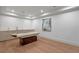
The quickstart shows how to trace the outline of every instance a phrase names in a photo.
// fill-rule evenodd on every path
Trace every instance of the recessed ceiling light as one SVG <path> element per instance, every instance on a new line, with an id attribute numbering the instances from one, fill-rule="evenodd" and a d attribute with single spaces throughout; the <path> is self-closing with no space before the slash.
<path id="1" fill-rule="evenodd" d="M 24 18 L 33 19 L 37 17 L 32 16 L 34 17 L 28 17 L 30 16 Z"/>
<path id="2" fill-rule="evenodd" d="M 24 18 L 32 19 L 36 18 L 36 17 L 30 14 Z"/>
<path id="3" fill-rule="evenodd" d="M 9 12 L 15 12 L 15 10 L 7 8 L 6 10 Z"/>
<path id="4" fill-rule="evenodd" d="M 11 12 L 15 12 L 15 10 L 11 10 Z"/>
<path id="5" fill-rule="evenodd" d="M 24 17 L 27 18 L 32 18 L 30 17 Z"/>
<path id="6" fill-rule="evenodd" d="M 41 10 L 41 13 L 45 12 L 43 11 L 45 10 Z"/>
<path id="7" fill-rule="evenodd" d="M 18 16 L 16 14 L 12 13 L 8 13 L 10 12 L 4 14 L 15 16 Z"/>
<path id="8" fill-rule="evenodd" d="M 51 13 L 45 13 L 40 16 L 45 16 Z"/>

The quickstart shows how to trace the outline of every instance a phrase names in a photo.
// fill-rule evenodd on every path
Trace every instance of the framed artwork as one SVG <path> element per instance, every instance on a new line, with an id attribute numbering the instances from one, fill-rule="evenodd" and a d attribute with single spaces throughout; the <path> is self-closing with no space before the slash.
<path id="1" fill-rule="evenodd" d="M 47 31 L 50 32 L 51 30 L 51 18 L 45 18 L 47 19 L 42 19 L 42 29 L 43 31 Z"/>

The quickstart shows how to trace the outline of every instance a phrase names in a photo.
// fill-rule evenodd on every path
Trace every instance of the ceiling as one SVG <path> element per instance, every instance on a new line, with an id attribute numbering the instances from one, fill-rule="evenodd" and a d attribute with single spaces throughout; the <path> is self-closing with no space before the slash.
<path id="1" fill-rule="evenodd" d="M 6 15 L 16 17 L 28 19 L 35 19 L 49 16 L 59 14 L 63 12 L 69 12 L 69 10 L 79 10 L 79 7 L 77 5 L 75 8 L 71 8 L 66 10 L 63 10 L 69 6 L 0 6 L 0 14 L 2 15 Z"/>

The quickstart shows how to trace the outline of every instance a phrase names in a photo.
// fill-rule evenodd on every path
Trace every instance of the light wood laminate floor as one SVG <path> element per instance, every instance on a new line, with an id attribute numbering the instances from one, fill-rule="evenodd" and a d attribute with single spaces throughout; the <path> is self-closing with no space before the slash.
<path id="1" fill-rule="evenodd" d="M 13 52 L 18 53 L 16 52 L 21 53 L 27 53 L 25 52 L 32 53 L 62 53 L 67 52 L 65 53 L 69 52 L 68 53 L 72 52 L 70 53 L 77 52 L 78 54 L 79 50 L 79 47 L 74 46 L 66 44 L 59 42 L 47 39 L 40 37 L 38 37 L 38 41 L 25 45 L 24 46 L 20 46 L 19 41 L 19 39 L 15 39 L 7 41 L 1 42 L 0 43 L 0 52 L 8 52 L 11 53 L 11 52 L 15 53 Z"/>

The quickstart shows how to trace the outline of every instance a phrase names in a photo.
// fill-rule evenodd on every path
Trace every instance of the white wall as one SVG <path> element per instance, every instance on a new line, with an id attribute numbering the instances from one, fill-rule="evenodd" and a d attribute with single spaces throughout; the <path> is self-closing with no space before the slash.
<path id="1" fill-rule="evenodd" d="M 42 31 L 42 21 L 43 20 L 39 19 L 33 21 L 33 26 L 36 30 L 40 32 L 40 36 L 46 37 L 52 39 L 53 40 L 62 41 L 62 42 L 74 45 L 79 46 L 79 11 L 73 11 L 75 12 L 63 13 L 65 14 L 56 15 L 51 17 L 52 19 L 52 31 L 50 32 L 46 32 Z"/>
<path id="2" fill-rule="evenodd" d="M 8 30 L 9 27 L 9 30 L 16 30 L 16 28 L 17 26 L 19 30 L 22 29 L 32 29 L 32 21 L 30 20 L 17 18 L 8 16 L 0 15 L 0 31 Z"/>

